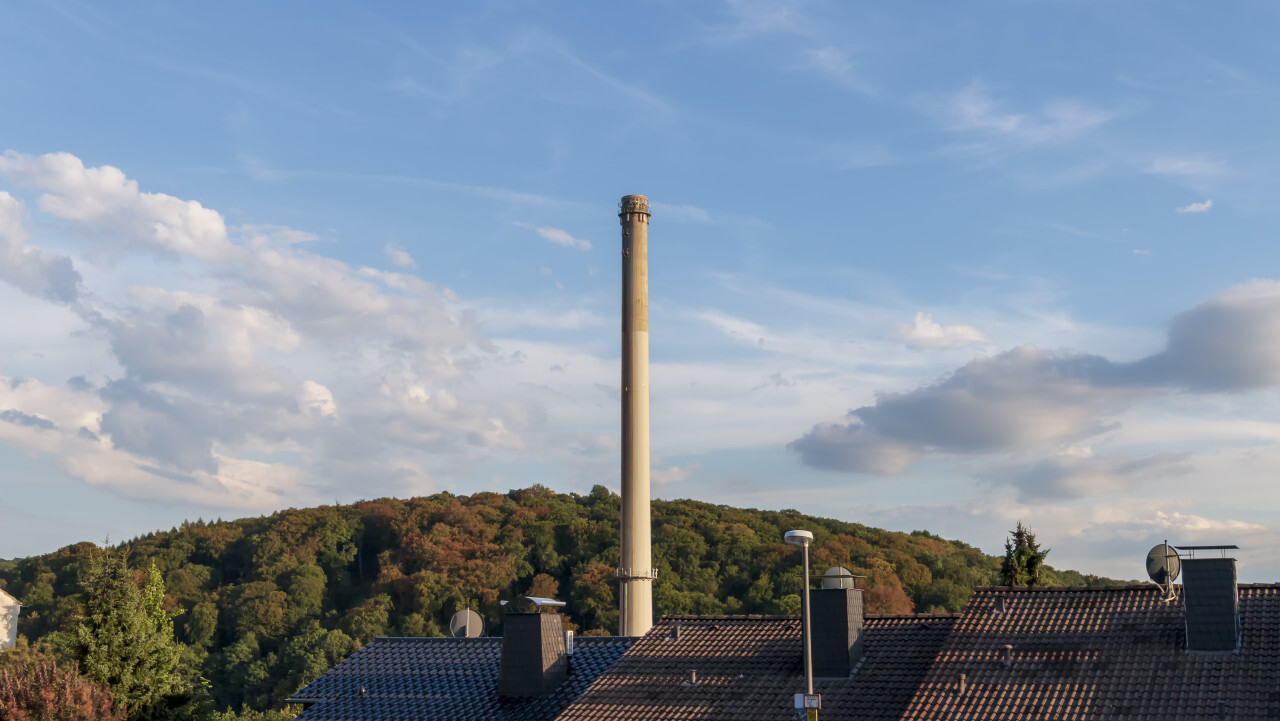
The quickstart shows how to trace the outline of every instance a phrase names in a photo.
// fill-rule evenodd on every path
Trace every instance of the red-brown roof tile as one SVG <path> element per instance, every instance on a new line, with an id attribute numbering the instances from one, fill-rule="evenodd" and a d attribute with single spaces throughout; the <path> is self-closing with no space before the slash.
<path id="1" fill-rule="evenodd" d="M 799 619 L 785 616 L 668 616 L 658 623 L 558 717 L 562 721 L 648 721 L 653 720 L 746 721 L 793 717 L 793 695 L 804 690 Z M 868 616 L 863 629 L 866 653 L 849 679 L 815 679 L 815 691 L 823 696 L 821 718 L 828 720 L 886 721 L 898 718 L 957 617 L 939 614 L 908 616 Z M 696 682 L 691 681 L 690 671 L 696 671 Z"/>
<path id="2" fill-rule="evenodd" d="M 1180 598 L 1166 604 L 1161 590 L 1149 585 L 1106 588 L 1046 589 L 984 588 L 975 593 L 908 706 L 903 719 L 1259 719 L 1280 717 L 1280 588 L 1275 585 L 1241 585 L 1239 589 L 1242 647 L 1239 653 L 1188 653 L 1185 649 L 1185 621 Z M 1011 646 L 1007 661 L 1005 645 Z"/>

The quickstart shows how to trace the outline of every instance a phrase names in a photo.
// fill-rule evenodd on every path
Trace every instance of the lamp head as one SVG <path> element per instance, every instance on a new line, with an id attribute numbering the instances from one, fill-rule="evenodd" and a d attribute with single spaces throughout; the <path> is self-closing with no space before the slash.
<path id="1" fill-rule="evenodd" d="M 812 533 L 806 530 L 793 530 L 785 533 L 784 540 L 789 544 L 799 546 L 807 546 L 811 544 L 814 537 Z"/>

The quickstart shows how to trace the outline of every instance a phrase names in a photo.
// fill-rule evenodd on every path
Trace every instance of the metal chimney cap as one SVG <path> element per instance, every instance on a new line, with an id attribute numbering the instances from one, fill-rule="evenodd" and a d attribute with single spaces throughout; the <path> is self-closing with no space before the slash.
<path id="1" fill-rule="evenodd" d="M 501 600 L 500 605 L 509 613 L 541 613 L 544 608 L 554 611 L 560 607 L 564 607 L 567 603 L 550 598 L 526 596 L 510 602 Z"/>
<path id="2" fill-rule="evenodd" d="M 785 542 L 792 545 L 801 546 L 806 546 L 812 544 L 814 537 L 811 531 L 804 530 L 792 530 L 785 533 L 784 538 Z"/>

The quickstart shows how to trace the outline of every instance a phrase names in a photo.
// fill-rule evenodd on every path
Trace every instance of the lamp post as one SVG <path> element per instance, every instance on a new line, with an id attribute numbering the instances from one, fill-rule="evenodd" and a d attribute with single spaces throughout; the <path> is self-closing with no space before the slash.
<path id="1" fill-rule="evenodd" d="M 820 697 L 815 696 L 813 688 L 812 659 L 810 633 L 809 567 L 808 548 L 814 538 L 811 532 L 804 530 L 791 530 L 784 535 L 784 539 L 788 544 L 801 546 L 803 555 L 802 633 L 806 682 L 806 693 L 801 697 L 797 693 L 796 708 L 805 710 L 807 721 L 817 721 L 817 710 L 820 706 Z"/>

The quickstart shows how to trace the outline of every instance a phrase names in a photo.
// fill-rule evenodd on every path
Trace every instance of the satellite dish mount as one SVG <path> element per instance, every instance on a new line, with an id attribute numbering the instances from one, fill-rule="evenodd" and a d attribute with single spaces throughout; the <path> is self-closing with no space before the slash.
<path id="1" fill-rule="evenodd" d="M 484 630 L 483 619 L 474 610 L 464 609 L 455 613 L 452 617 L 449 624 L 451 637 L 460 638 L 475 638 L 482 635 Z"/>
<path id="2" fill-rule="evenodd" d="M 1176 599 L 1172 583 L 1178 578 L 1180 571 L 1180 558 L 1178 553 L 1166 540 L 1161 544 L 1155 545 L 1146 556 L 1146 567 L 1150 580 L 1164 592 L 1166 604 Z"/>

